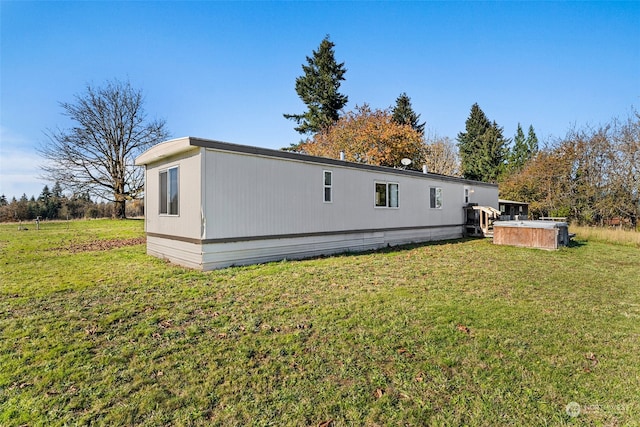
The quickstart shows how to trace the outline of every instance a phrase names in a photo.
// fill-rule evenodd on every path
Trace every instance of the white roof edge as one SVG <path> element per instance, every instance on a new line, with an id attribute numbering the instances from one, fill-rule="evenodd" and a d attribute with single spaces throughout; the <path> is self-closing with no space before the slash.
<path id="1" fill-rule="evenodd" d="M 166 157 L 186 151 L 192 148 L 191 141 L 191 137 L 186 137 L 176 138 L 162 142 L 153 146 L 138 156 L 135 160 L 135 165 L 138 166 L 147 165 L 158 161 Z"/>
<path id="2" fill-rule="evenodd" d="M 525 204 L 529 204 L 528 202 L 516 201 L 505 199 L 499 199 L 499 202 L 502 203 L 520 204 L 524 205 Z"/>

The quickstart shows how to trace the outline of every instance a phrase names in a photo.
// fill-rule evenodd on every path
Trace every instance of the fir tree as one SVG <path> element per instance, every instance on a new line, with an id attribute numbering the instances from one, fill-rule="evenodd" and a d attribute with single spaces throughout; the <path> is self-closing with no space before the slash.
<path id="1" fill-rule="evenodd" d="M 53 197 L 59 199 L 63 197 L 62 190 L 62 188 L 59 181 L 56 181 L 51 191 Z"/>
<path id="2" fill-rule="evenodd" d="M 503 171 L 507 145 L 509 141 L 503 137 L 503 130 L 495 121 L 491 123 L 476 102 L 471 109 L 470 115 L 466 121 L 465 132 L 460 132 L 457 137 L 460 154 L 462 171 L 465 178 L 480 181 L 495 182 Z"/>
<path id="3" fill-rule="evenodd" d="M 529 126 L 528 135 L 525 137 L 523 130 L 519 122 L 516 134 L 514 138 L 514 143 L 513 147 L 509 152 L 507 168 L 508 172 L 512 173 L 520 171 L 530 159 L 532 159 L 538 151 L 538 141 L 532 125 Z"/>
<path id="4" fill-rule="evenodd" d="M 52 196 L 52 194 L 49 189 L 48 185 L 45 185 L 38 199 L 38 201 L 45 203 L 47 203 L 50 199 Z"/>
<path id="5" fill-rule="evenodd" d="M 524 165 L 530 157 L 529 149 L 526 138 L 523 131 L 522 127 L 520 123 L 518 123 L 516 134 L 514 137 L 514 144 L 512 149 L 510 150 L 508 158 L 508 167 L 509 171 L 519 171 Z"/>
<path id="6" fill-rule="evenodd" d="M 410 98 L 406 93 L 402 93 L 396 100 L 396 104 L 392 111 L 392 117 L 395 122 L 402 125 L 409 125 L 421 135 L 424 135 L 424 130 L 426 122 L 419 123 L 420 114 L 416 114 L 412 107 Z"/>
<path id="7" fill-rule="evenodd" d="M 526 142 L 527 148 L 528 146 L 529 158 L 530 158 L 537 154 L 539 147 L 538 139 L 535 133 L 534 129 L 532 125 L 530 125 L 528 131 Z"/>
<path id="8" fill-rule="evenodd" d="M 326 128 L 334 123 L 339 119 L 340 111 L 348 102 L 348 96 L 341 94 L 338 90 L 347 70 L 344 67 L 344 63 L 337 63 L 334 54 L 334 44 L 327 35 L 321 43 L 317 51 L 313 51 L 312 57 L 306 57 L 308 65 L 302 65 L 304 74 L 296 79 L 295 89 L 300 98 L 307 105 L 308 109 L 304 114 L 284 114 L 285 118 L 293 120 L 299 125 L 294 129 L 301 134 L 314 134 Z"/>

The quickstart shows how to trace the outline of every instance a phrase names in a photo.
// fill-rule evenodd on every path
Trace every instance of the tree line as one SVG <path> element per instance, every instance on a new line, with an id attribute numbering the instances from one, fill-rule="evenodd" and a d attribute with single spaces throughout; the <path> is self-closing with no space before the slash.
<path id="1" fill-rule="evenodd" d="M 472 106 L 464 127 L 455 140 L 427 133 L 426 124 L 413 109 L 410 97 L 404 92 L 397 97 L 394 105 L 381 109 L 364 104 L 344 112 L 349 97 L 339 91 L 348 69 L 335 59 L 335 45 L 327 35 L 302 66 L 303 74 L 295 80 L 295 90 L 308 109 L 301 114 L 284 114 L 285 118 L 295 121 L 301 140 L 283 149 L 338 159 L 343 152 L 346 160 L 383 166 L 421 170 L 425 164 L 429 172 L 499 184 L 500 197 L 530 203 L 530 211 L 537 216 L 566 216 L 587 224 L 605 224 L 615 219 L 636 226 L 639 208 L 640 119 L 637 113 L 626 121 L 615 120 L 605 126 L 573 130 L 564 137 L 540 147 L 532 124 L 525 133 L 520 123 L 513 138 L 505 137 L 503 129 L 495 120 L 490 120 L 477 103 Z M 46 131 L 49 140 L 38 149 L 47 162 L 43 170 L 46 180 L 56 183 L 50 192 L 47 185 L 39 197 L 0 198 L 0 221 L 112 216 L 120 218 L 141 213 L 144 171 L 133 164 L 135 158 L 145 150 L 169 137 L 164 119 L 148 120 L 144 108 L 143 93 L 126 82 L 114 80 L 101 87 L 87 85 L 84 93 L 75 96 L 75 101 L 60 103 L 65 113 L 75 124 L 72 128 Z"/>
<path id="2" fill-rule="evenodd" d="M 500 182 L 500 195 L 505 198 L 530 202 L 530 212 L 537 216 L 567 217 L 585 225 L 618 225 L 637 229 L 640 212 L 640 114 L 636 111 L 625 120 L 613 119 L 610 123 L 595 127 L 588 126 L 569 130 L 565 136 L 550 143 L 538 152 L 519 168 L 506 175 Z"/>
<path id="3" fill-rule="evenodd" d="M 537 150 L 538 142 L 533 126 L 529 126 L 527 137 L 519 124 L 514 147 L 510 147 L 511 139 L 503 137 L 503 129 L 495 121 L 491 122 L 477 104 L 473 104 L 466 126 L 466 130 L 458 135 L 457 144 L 449 138 L 425 134 L 426 124 L 413 109 L 410 97 L 404 92 L 397 97 L 393 106 L 383 109 L 376 109 L 365 103 L 348 112 L 343 110 L 348 101 L 348 96 L 340 93 L 339 89 L 347 71 L 344 62 L 338 63 L 335 58 L 334 44 L 327 35 L 302 66 L 303 74 L 296 79 L 295 90 L 308 109 L 300 114 L 284 114 L 285 118 L 296 121 L 295 130 L 304 136 L 302 140 L 284 149 L 313 155 L 337 158 L 343 152 L 346 160 L 390 167 L 406 167 L 420 171 L 425 164 L 430 172 L 495 183 L 505 171 L 520 168 Z M 402 163 L 403 158 L 411 160 L 409 166 Z"/>
<path id="4" fill-rule="evenodd" d="M 113 217 L 114 203 L 106 201 L 96 202 L 92 200 L 88 192 L 68 196 L 63 193 L 61 184 L 57 182 L 50 190 L 48 185 L 44 186 L 42 191 L 37 198 L 32 195 L 29 199 L 25 193 L 19 198 L 13 197 L 9 201 L 4 194 L 0 196 L 0 222 L 9 222 L 32 221 L 37 219 L 45 221 L 52 220 L 89 219 Z M 136 200 L 126 204 L 126 215 L 130 217 L 142 216 L 144 212 L 143 200 Z"/>
<path id="5" fill-rule="evenodd" d="M 295 121 L 302 140 L 283 149 L 336 159 L 343 152 L 346 160 L 390 167 L 405 167 L 401 159 L 411 159 L 410 168 L 420 170 L 423 164 L 432 172 L 499 184 L 499 197 L 530 203 L 530 212 L 535 216 L 562 216 L 586 224 L 628 224 L 636 228 L 640 207 L 640 119 L 637 113 L 626 121 L 615 120 L 604 126 L 569 131 L 565 137 L 549 143 L 542 149 L 532 124 L 525 133 L 520 122 L 513 138 L 505 137 L 501 126 L 488 118 L 477 103 L 473 104 L 463 132 L 458 133 L 455 144 L 449 137 L 425 136 L 425 122 L 420 123 L 420 115 L 413 110 L 409 96 L 403 92 L 396 100 L 395 106 L 384 109 L 374 109 L 366 103 L 344 112 L 349 97 L 340 93 L 339 89 L 347 71 L 344 62 L 338 63 L 335 59 L 334 44 L 327 35 L 302 67 L 303 74 L 296 79 L 295 90 L 308 109 L 300 114 L 284 114 L 285 118 Z"/>

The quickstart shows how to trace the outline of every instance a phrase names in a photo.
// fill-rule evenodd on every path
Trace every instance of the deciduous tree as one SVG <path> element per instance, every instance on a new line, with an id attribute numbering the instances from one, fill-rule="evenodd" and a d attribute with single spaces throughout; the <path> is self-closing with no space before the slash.
<path id="1" fill-rule="evenodd" d="M 424 159 L 424 146 L 422 136 L 409 125 L 401 125 L 395 122 L 389 110 L 373 110 L 365 103 L 363 106 L 356 106 L 356 110 L 348 112 L 332 126 L 315 135 L 314 138 L 302 144 L 302 150 L 308 154 L 334 158 L 339 158 L 340 152 L 344 152 L 346 160 L 355 162 L 392 167 L 402 167 L 401 159 L 407 158 L 413 161 L 409 168 L 420 169 Z"/>
<path id="2" fill-rule="evenodd" d="M 640 115 L 637 111 L 625 121 L 616 120 L 613 123 L 612 142 L 615 149 L 612 161 L 613 166 L 609 177 L 610 181 L 610 196 L 615 202 L 615 214 L 629 219 L 633 228 L 637 227 L 640 214 Z"/>
<path id="3" fill-rule="evenodd" d="M 443 137 L 435 136 L 428 139 L 425 143 L 425 157 L 424 162 L 429 172 L 445 175 L 454 176 L 460 176 L 460 164 L 456 144 L 448 137 Z"/>
<path id="4" fill-rule="evenodd" d="M 569 216 L 571 212 L 572 201 L 571 192 L 571 175 L 572 163 L 570 158 L 564 155 L 561 150 L 548 149 L 537 153 L 522 169 L 511 174 L 500 185 L 500 198 L 528 202 L 530 214 L 534 217 L 547 216 Z"/>
<path id="5" fill-rule="evenodd" d="M 562 138 L 540 151 L 519 171 L 508 176 L 500 185 L 500 197 L 529 202 L 531 211 L 536 215 L 565 216 L 584 224 L 603 225 L 610 219 L 621 219 L 620 223 L 627 223 L 636 228 L 640 209 L 640 117 L 636 114 L 625 121 L 615 120 L 610 124 L 595 128 L 587 127 L 571 130 Z"/>
<path id="6" fill-rule="evenodd" d="M 41 147 L 40 152 L 48 162 L 43 168 L 45 177 L 57 182 L 75 193 L 89 192 L 97 197 L 115 202 L 114 217 L 125 218 L 125 201 L 138 197 L 143 190 L 143 169 L 134 166 L 134 158 L 149 147 L 167 138 L 168 134 L 164 120 L 148 120 L 143 107 L 144 99 L 141 91 L 133 88 L 130 83 L 115 80 L 107 82 L 102 88 L 87 85 L 85 93 L 75 96 L 75 102 L 65 102 L 61 103 L 65 115 L 77 124 L 70 129 L 48 131 L 48 143 Z"/>

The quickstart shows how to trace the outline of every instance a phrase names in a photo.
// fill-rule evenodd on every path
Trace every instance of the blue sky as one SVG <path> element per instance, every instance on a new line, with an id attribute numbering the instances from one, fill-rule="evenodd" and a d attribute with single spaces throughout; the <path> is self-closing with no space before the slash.
<path id="1" fill-rule="evenodd" d="M 47 182 L 39 178 L 41 159 L 34 148 L 46 140 L 46 129 L 71 127 L 58 103 L 71 101 L 89 84 L 100 86 L 108 79 L 128 80 L 145 93 L 147 116 L 164 118 L 173 137 L 195 136 L 276 149 L 300 140 L 292 122 L 283 118 L 282 113 L 302 113 L 305 108 L 293 88 L 305 60 L 328 33 L 335 44 L 336 57 L 348 70 L 340 92 L 349 96 L 348 110 L 365 102 L 378 109 L 392 106 L 400 93 L 407 92 L 430 133 L 455 138 L 463 128 L 472 104 L 477 102 L 490 119 L 504 127 L 505 136 L 512 137 L 519 121 L 525 128 L 532 124 L 543 141 L 562 136 L 573 126 L 598 125 L 616 117 L 625 117 L 635 108 L 640 110 L 640 2 L 110 2 L 37 2 L 0 0 L 0 193 L 10 197 L 38 195 Z"/>

